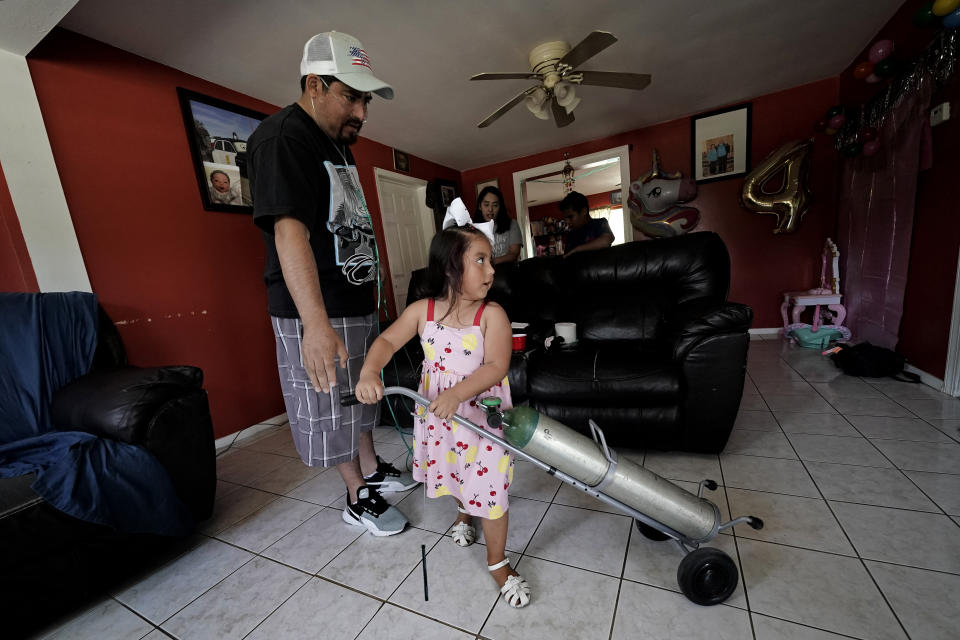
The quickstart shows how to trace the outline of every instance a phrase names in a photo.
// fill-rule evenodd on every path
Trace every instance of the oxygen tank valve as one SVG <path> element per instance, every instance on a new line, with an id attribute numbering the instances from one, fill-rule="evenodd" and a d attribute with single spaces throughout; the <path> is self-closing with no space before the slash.
<path id="1" fill-rule="evenodd" d="M 499 428 L 503 422 L 503 413 L 500 409 L 501 403 L 501 398 L 492 396 L 481 399 L 480 405 L 487 415 L 487 425 L 492 428 Z"/>

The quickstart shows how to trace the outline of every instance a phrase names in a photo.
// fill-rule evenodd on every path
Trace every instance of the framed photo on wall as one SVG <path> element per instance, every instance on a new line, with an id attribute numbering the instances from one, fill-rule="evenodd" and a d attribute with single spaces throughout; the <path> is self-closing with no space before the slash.
<path id="1" fill-rule="evenodd" d="M 496 178 L 476 183 L 476 194 L 478 198 L 481 191 L 488 186 L 498 188 L 499 190 L 499 182 L 497 178 Z"/>
<path id="2" fill-rule="evenodd" d="M 426 198 L 425 202 L 426 206 L 432 209 L 434 213 L 435 230 L 439 231 L 442 227 L 442 223 L 446 210 L 449 205 L 457 196 L 457 183 L 451 180 L 440 178 L 434 178 L 428 182 L 426 192 Z"/>
<path id="3" fill-rule="evenodd" d="M 247 173 L 247 141 L 266 114 L 179 87 L 177 91 L 194 169 L 204 210 L 234 213 L 253 213 L 253 208 Z"/>
<path id="4" fill-rule="evenodd" d="M 394 166 L 395 170 L 405 172 L 409 172 L 409 155 L 406 153 L 393 148 Z"/>
<path id="5" fill-rule="evenodd" d="M 449 206 L 457 196 L 456 190 L 455 186 L 442 185 L 440 188 L 441 196 L 442 203 L 444 208 L 449 207 Z"/>
<path id="6" fill-rule="evenodd" d="M 698 115 L 691 118 L 691 174 L 697 183 L 701 183 L 722 180 L 742 175 L 748 172 L 751 167 L 750 148 L 751 144 L 751 121 L 752 105 L 747 103 Z"/>

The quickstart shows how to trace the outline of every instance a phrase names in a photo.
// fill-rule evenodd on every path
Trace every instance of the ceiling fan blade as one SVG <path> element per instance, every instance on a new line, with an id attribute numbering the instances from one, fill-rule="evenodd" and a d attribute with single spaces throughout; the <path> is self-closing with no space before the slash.
<path id="1" fill-rule="evenodd" d="M 575 69 L 580 65 L 617 41 L 617 38 L 608 32 L 600 31 L 594 31 L 585 38 L 566 54 L 558 63 L 565 64 Z"/>
<path id="2" fill-rule="evenodd" d="M 488 126 L 523 100 L 534 88 L 530 88 L 523 91 L 488 116 L 478 124 L 478 128 L 484 128 Z"/>
<path id="3" fill-rule="evenodd" d="M 585 85 L 602 86 L 638 90 L 642 90 L 650 84 L 652 77 L 648 74 L 644 74 L 613 72 L 589 71 L 583 71 L 577 73 L 583 77 L 579 84 Z"/>
<path id="4" fill-rule="evenodd" d="M 567 113 L 566 109 L 559 105 L 555 97 L 551 99 L 552 111 L 556 125 L 559 129 L 572 123 L 575 119 L 573 113 Z"/>
<path id="5" fill-rule="evenodd" d="M 471 76 L 470 80 L 485 80 L 508 79 L 525 79 L 536 80 L 540 79 L 540 75 L 529 72 L 519 72 L 515 73 L 509 72 L 498 72 L 494 73 L 482 73 Z"/>

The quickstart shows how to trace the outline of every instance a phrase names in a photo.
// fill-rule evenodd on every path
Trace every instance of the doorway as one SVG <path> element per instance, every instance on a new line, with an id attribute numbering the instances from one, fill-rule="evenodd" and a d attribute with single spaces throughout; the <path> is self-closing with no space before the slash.
<path id="1" fill-rule="evenodd" d="M 514 190 L 516 201 L 517 220 L 523 235 L 523 258 L 557 252 L 557 240 L 562 234 L 562 225 L 555 221 L 560 217 L 556 205 L 565 196 L 562 174 L 566 161 L 556 162 L 513 173 Z M 607 218 L 615 237 L 614 245 L 634 240 L 628 212 L 622 206 L 627 201 L 630 181 L 629 146 L 618 147 L 569 159 L 570 164 L 574 171 L 574 190 L 584 194 L 591 201 L 590 216 Z"/>
<path id="2" fill-rule="evenodd" d="M 412 271 L 427 266 L 429 246 L 435 231 L 433 213 L 425 204 L 426 181 L 375 167 L 375 177 L 385 241 L 390 278 L 397 316 L 404 310 Z"/>

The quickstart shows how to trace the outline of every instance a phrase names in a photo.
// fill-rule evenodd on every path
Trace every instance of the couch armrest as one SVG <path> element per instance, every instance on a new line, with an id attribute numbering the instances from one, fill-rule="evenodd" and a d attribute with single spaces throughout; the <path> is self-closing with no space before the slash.
<path id="1" fill-rule="evenodd" d="M 746 372 L 746 361 L 750 340 L 747 332 L 729 332 L 708 335 L 696 342 L 680 363 L 683 374 L 686 393 L 681 405 L 683 424 L 683 451 L 717 454 L 723 450 L 735 421 L 741 400 Z"/>
<path id="2" fill-rule="evenodd" d="M 126 367 L 109 371 L 91 373 L 78 378 L 57 391 L 54 395 L 51 409 L 54 428 L 61 431 L 81 431 L 131 444 L 143 444 L 148 436 L 147 430 L 151 421 L 160 408 L 168 402 L 202 387 L 203 377 L 202 370 L 191 365 L 148 368 Z"/>
<path id="3" fill-rule="evenodd" d="M 127 367 L 110 371 L 90 373 L 75 380 L 55 393 L 52 405 L 52 419 L 55 429 L 81 431 L 126 443 L 141 446 L 152 453 L 168 471 L 177 494 L 198 521 L 208 518 L 212 510 L 216 483 L 215 454 L 213 431 L 206 392 L 202 388 L 203 374 L 201 369 L 189 365 L 151 368 Z"/>
<path id="4" fill-rule="evenodd" d="M 747 333 L 752 323 L 753 313 L 751 307 L 738 303 L 727 303 L 705 309 L 694 302 L 678 307 L 677 314 L 679 330 L 674 340 L 672 352 L 674 360 L 682 361 L 696 344 L 711 336 L 728 334 Z"/>
<path id="5" fill-rule="evenodd" d="M 142 446 L 151 452 L 167 470 L 177 494 L 198 522 L 207 519 L 212 514 L 216 488 L 216 457 L 212 423 L 206 391 L 202 389 L 188 390 L 160 406 L 151 420 Z"/>

